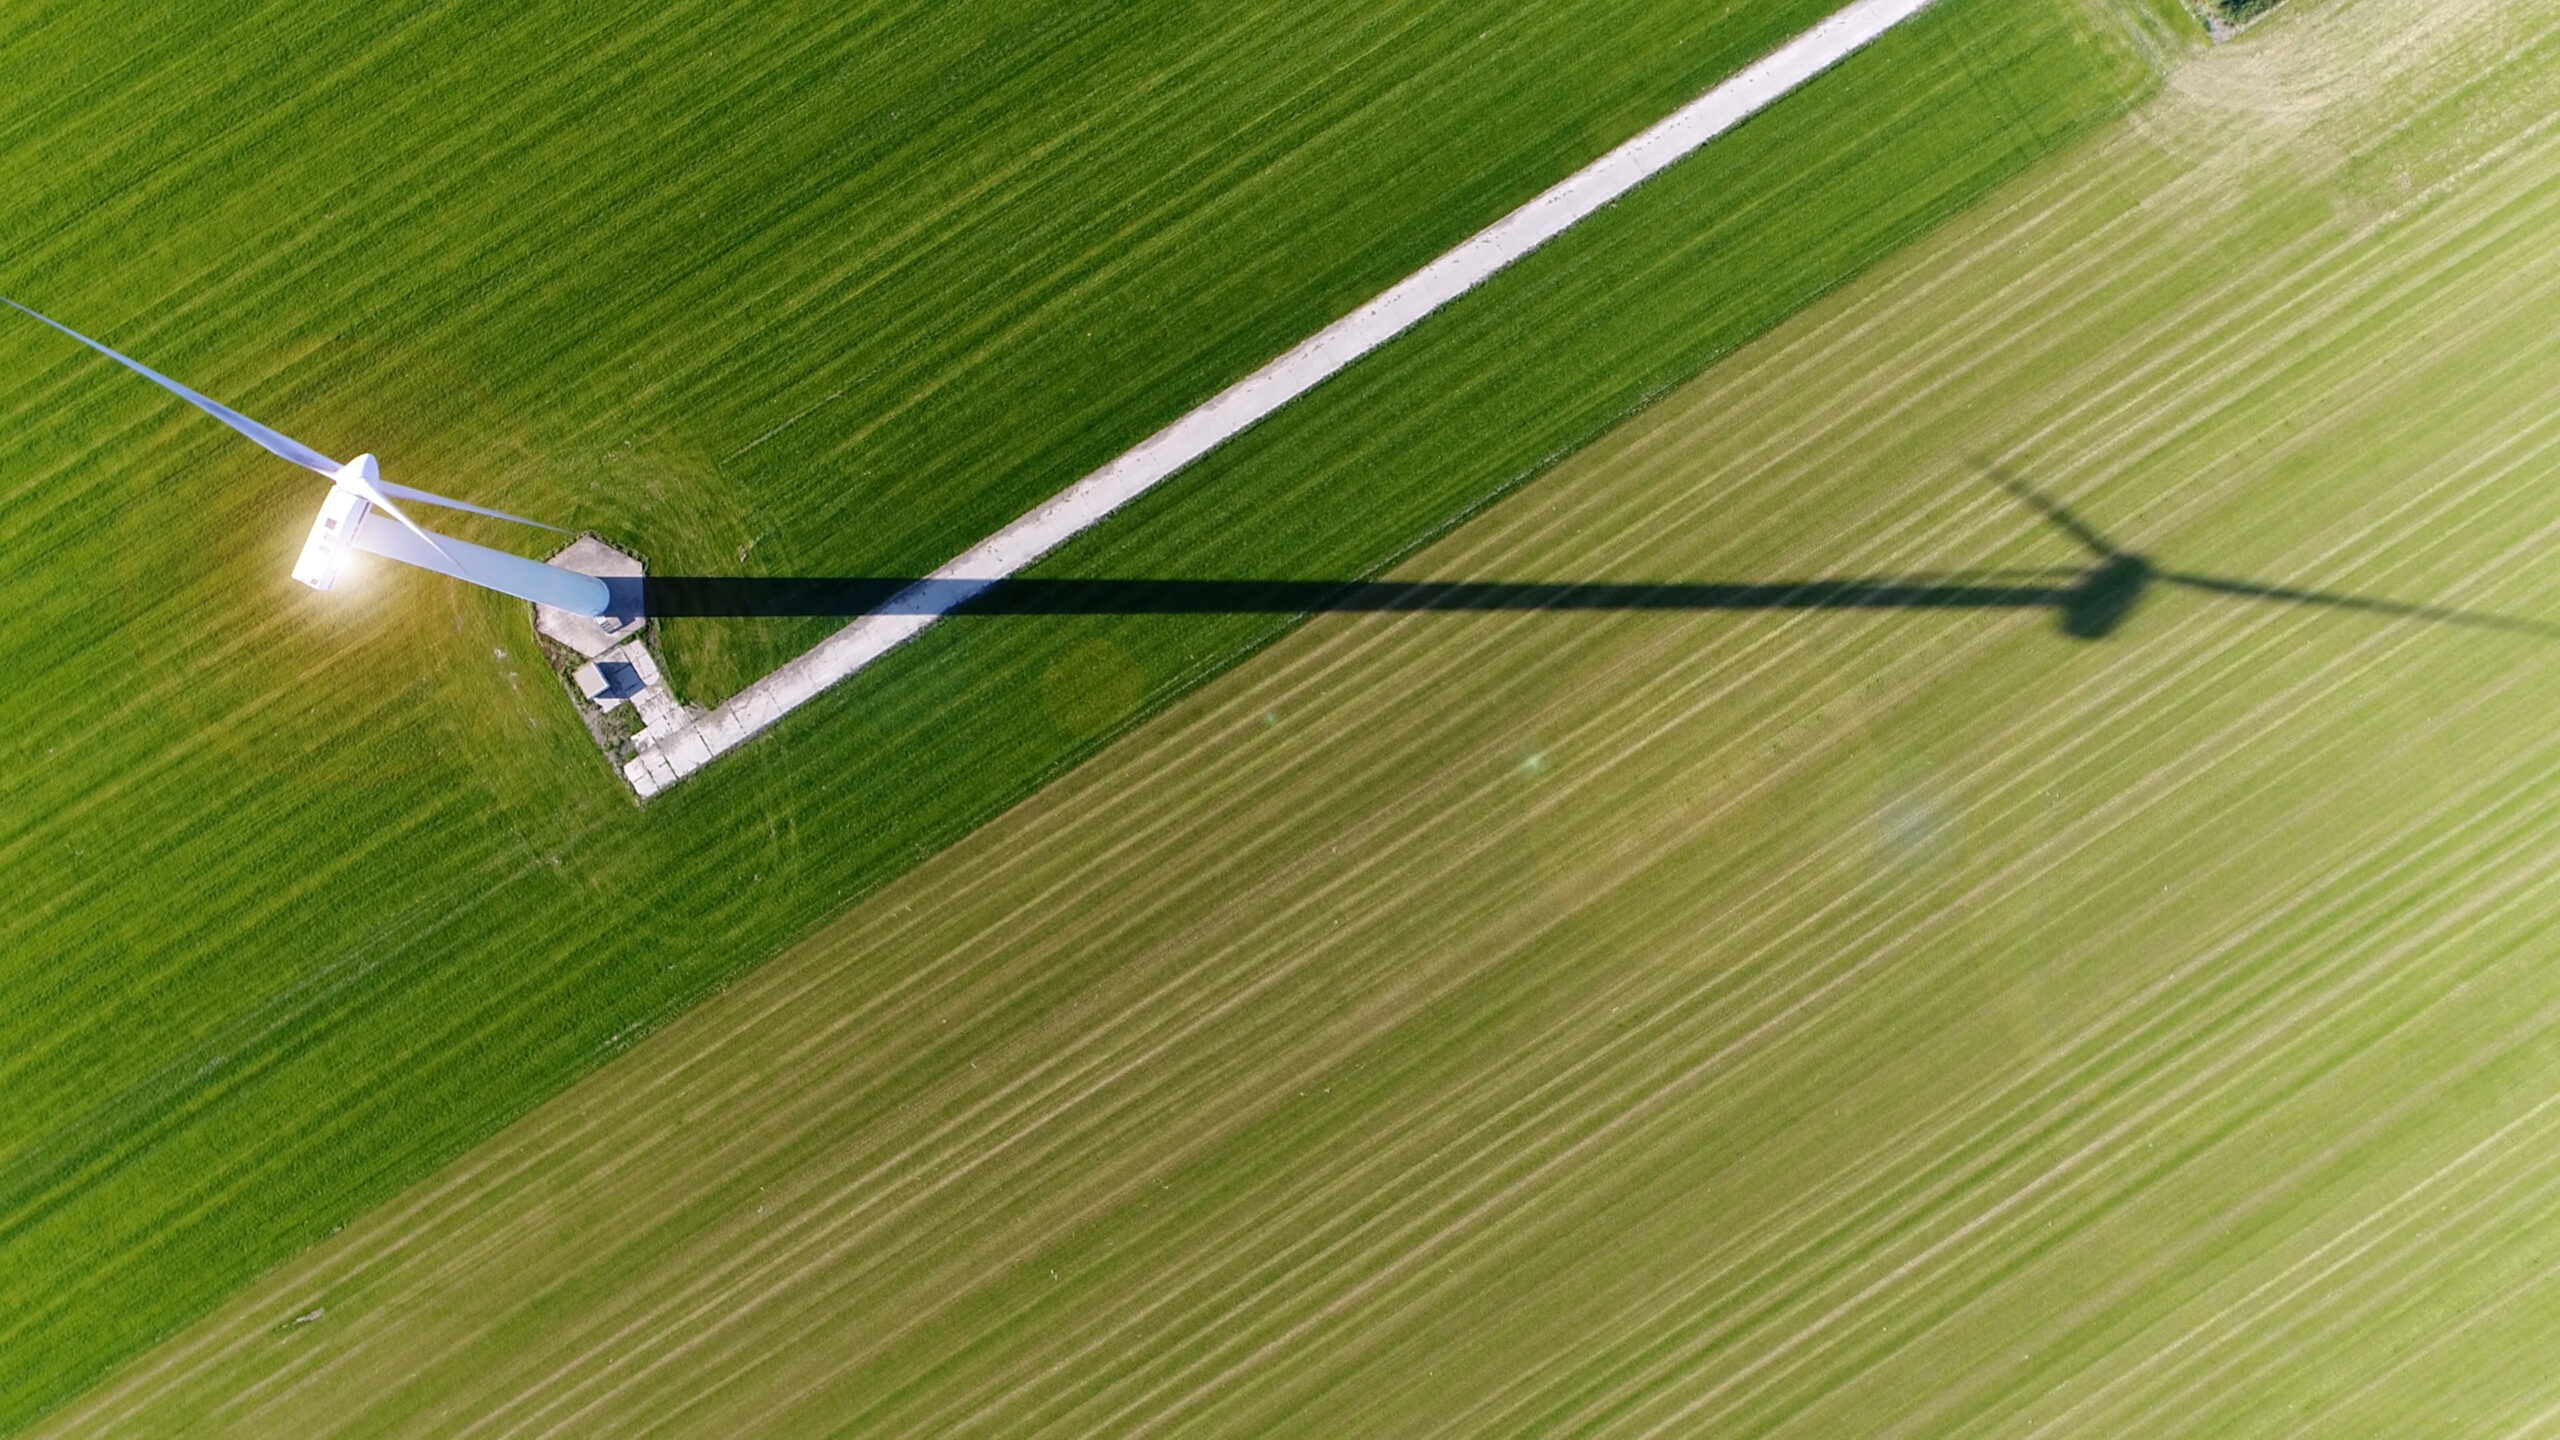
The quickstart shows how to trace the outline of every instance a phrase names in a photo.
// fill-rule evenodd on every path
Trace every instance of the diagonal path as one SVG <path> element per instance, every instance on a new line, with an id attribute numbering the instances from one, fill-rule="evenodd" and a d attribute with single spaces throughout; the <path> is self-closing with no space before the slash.
<path id="1" fill-rule="evenodd" d="M 1266 417 L 1926 8 L 1931 0 L 1855 0 L 1786 44 L 1556 185 L 986 539 L 709 712 L 693 726 L 661 739 L 626 764 L 625 777 L 645 800 L 742 744 L 829 688 L 849 678 L 984 591 L 1021 571 Z"/>

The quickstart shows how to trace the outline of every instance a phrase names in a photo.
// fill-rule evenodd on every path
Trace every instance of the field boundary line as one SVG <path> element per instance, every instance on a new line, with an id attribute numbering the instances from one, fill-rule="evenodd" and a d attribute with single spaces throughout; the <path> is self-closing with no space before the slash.
<path id="1" fill-rule="evenodd" d="M 650 798 L 732 750 L 994 586 L 1027 568 L 1207 454 L 1857 51 L 1929 6 L 1933 0 L 1855 0 L 1847 5 L 1254 372 L 762 678 L 687 727 L 642 748 L 622 769 L 640 799 Z"/>

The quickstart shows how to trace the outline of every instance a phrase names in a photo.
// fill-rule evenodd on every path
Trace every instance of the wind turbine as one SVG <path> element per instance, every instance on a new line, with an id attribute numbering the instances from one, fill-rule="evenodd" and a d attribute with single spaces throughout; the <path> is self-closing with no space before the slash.
<path id="1" fill-rule="evenodd" d="M 612 593 L 605 580 L 427 531 L 411 520 L 395 502 L 402 499 L 556 531 L 558 527 L 383 480 L 376 457 L 369 452 L 343 464 L 17 302 L 0 297 L 1 301 L 131 369 L 217 419 L 280 458 L 327 477 L 332 484 L 292 573 L 296 580 L 322 592 L 333 589 L 350 549 L 360 550 L 586 617 L 604 617 L 612 609 Z"/>

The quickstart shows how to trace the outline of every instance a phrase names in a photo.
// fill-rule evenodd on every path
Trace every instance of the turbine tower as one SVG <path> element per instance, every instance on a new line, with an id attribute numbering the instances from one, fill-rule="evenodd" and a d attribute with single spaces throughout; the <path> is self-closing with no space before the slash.
<path id="1" fill-rule="evenodd" d="M 383 480 L 376 457 L 367 452 L 343 464 L 223 405 L 118 352 L 10 299 L 1 301 L 131 369 L 231 427 L 276 456 L 327 477 L 332 484 L 292 573 L 296 580 L 323 592 L 334 586 L 350 549 L 360 550 L 586 617 L 604 617 L 612 608 L 612 592 L 602 579 L 428 531 L 415 524 L 395 502 L 402 499 L 556 531 L 558 527 Z"/>

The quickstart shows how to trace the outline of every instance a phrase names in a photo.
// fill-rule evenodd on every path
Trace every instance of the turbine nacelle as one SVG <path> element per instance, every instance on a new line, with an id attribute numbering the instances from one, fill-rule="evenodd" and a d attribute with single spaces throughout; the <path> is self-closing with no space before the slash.
<path id="1" fill-rule="evenodd" d="M 371 511 L 370 501 L 350 487 L 332 485 L 291 574 L 295 580 L 316 590 L 327 591 L 334 587 L 358 531 Z"/>
<path id="2" fill-rule="evenodd" d="M 294 579 L 318 591 L 333 589 L 349 552 L 355 545 L 356 537 L 381 492 L 379 463 L 369 452 L 337 468 L 331 477 L 333 483 L 293 570 Z"/>

